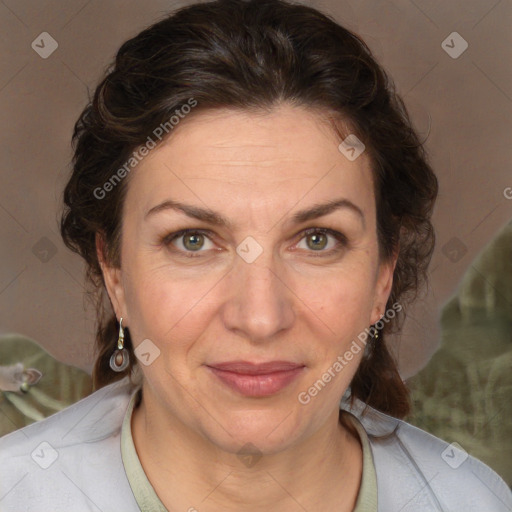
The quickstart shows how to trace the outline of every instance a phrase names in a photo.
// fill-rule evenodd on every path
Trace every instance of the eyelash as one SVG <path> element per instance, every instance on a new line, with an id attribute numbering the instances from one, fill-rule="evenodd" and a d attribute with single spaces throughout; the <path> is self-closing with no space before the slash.
<path id="1" fill-rule="evenodd" d="M 328 251 L 308 251 L 311 252 L 317 252 L 322 253 L 313 255 L 312 257 L 322 257 L 331 256 L 339 252 L 346 247 L 348 241 L 345 235 L 337 231 L 327 228 L 310 228 L 299 233 L 302 235 L 299 241 L 311 234 L 321 234 L 330 235 L 340 242 L 337 247 Z M 203 257 L 198 254 L 206 251 L 197 251 L 197 255 L 192 251 L 183 251 L 172 246 L 172 242 L 177 239 L 186 235 L 193 234 L 200 234 L 210 238 L 211 231 L 198 229 L 186 229 L 171 233 L 163 237 L 159 242 L 170 248 L 174 252 L 189 258 Z"/>

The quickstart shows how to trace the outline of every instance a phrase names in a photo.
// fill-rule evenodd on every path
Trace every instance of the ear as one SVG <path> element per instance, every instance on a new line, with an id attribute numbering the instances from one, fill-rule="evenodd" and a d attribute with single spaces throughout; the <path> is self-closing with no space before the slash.
<path id="1" fill-rule="evenodd" d="M 388 261 L 382 261 L 379 265 L 375 288 L 374 301 L 371 316 L 371 323 L 372 325 L 379 321 L 385 313 L 386 305 L 392 288 L 394 271 L 397 261 L 399 252 L 397 249 Z"/>
<path id="2" fill-rule="evenodd" d="M 126 305 L 124 287 L 122 280 L 122 269 L 109 266 L 106 261 L 105 243 L 103 234 L 98 232 L 97 232 L 95 237 L 97 258 L 100 264 L 107 291 L 113 308 L 118 320 L 122 317 L 125 324 L 125 326 L 128 322 Z"/>

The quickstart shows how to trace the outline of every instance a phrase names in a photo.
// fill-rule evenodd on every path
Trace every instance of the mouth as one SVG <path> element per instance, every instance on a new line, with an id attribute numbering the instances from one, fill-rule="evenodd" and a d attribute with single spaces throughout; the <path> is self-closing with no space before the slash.
<path id="1" fill-rule="evenodd" d="M 213 375 L 223 384 L 229 388 L 244 396 L 251 397 L 265 397 L 273 395 L 277 393 L 286 387 L 300 375 L 304 371 L 305 365 L 295 363 L 286 361 L 275 361 L 258 364 L 242 361 L 231 361 L 233 362 L 217 363 L 206 366 Z"/>

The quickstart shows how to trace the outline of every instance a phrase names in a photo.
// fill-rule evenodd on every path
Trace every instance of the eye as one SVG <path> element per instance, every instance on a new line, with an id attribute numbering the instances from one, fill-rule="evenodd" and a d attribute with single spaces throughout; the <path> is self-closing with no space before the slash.
<path id="1" fill-rule="evenodd" d="M 209 231 L 198 229 L 187 229 L 172 233 L 162 238 L 161 243 L 168 247 L 173 251 L 189 258 L 200 257 L 194 253 L 206 252 L 200 250 L 205 248 L 205 240 L 212 244 Z M 331 255 L 340 251 L 347 245 L 347 239 L 344 234 L 334 230 L 326 228 L 310 228 L 301 233 L 302 237 L 299 241 L 306 240 L 311 240 L 311 244 L 306 242 L 306 250 L 310 252 L 322 253 L 317 256 L 326 256 Z M 338 241 L 337 246 L 328 250 L 324 250 L 328 243 L 329 237 L 333 238 Z M 206 250 L 214 248 L 206 246 Z M 179 244 L 174 242 L 179 240 Z"/>
<path id="2" fill-rule="evenodd" d="M 183 253 L 187 257 L 197 257 L 192 253 L 202 252 L 201 250 L 204 246 L 204 241 L 205 239 L 211 242 L 207 236 L 207 231 L 202 230 L 185 229 L 178 232 L 169 234 L 162 241 L 162 243 L 167 246 L 174 245 L 175 240 L 180 242 L 178 245 L 182 247 L 172 250 Z"/>
<path id="3" fill-rule="evenodd" d="M 347 244 L 347 239 L 344 234 L 334 230 L 325 228 L 311 228 L 302 232 L 303 237 L 300 240 L 306 240 L 306 249 L 313 249 L 309 252 L 316 252 L 322 253 L 317 256 L 328 256 L 338 252 L 344 248 Z M 337 245 L 329 250 L 323 250 L 327 246 L 329 237 L 333 238 L 338 241 Z M 307 240 L 311 241 L 309 244 Z"/>

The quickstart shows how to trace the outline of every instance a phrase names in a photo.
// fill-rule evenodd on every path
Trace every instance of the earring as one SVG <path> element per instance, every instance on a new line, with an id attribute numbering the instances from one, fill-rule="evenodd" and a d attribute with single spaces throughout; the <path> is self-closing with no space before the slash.
<path id="1" fill-rule="evenodd" d="M 377 328 L 377 326 L 376 328 L 374 324 L 373 329 L 374 327 L 373 341 L 377 341 L 379 337 L 379 332 Z"/>
<path id="2" fill-rule="evenodd" d="M 129 354 L 128 350 L 124 348 L 124 331 L 122 325 L 122 317 L 120 323 L 119 335 L 117 345 L 117 349 L 112 355 L 110 359 L 110 366 L 113 371 L 117 372 L 121 372 L 126 369 L 129 363 Z"/>

